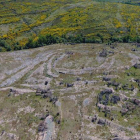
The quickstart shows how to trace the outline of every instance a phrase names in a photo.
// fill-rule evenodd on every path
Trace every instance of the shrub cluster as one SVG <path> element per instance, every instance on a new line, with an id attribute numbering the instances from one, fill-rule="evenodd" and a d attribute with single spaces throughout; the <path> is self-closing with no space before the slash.
<path id="1" fill-rule="evenodd" d="M 12 45 L 12 46 L 7 43 L 6 41 L 1 39 L 0 42 L 0 52 L 5 51 L 17 50 L 26 49 L 41 47 L 47 45 L 55 44 L 60 43 L 108 43 L 108 44 L 116 42 L 121 43 L 131 43 L 135 42 L 140 43 L 140 38 L 139 36 L 133 37 L 129 36 L 129 35 L 121 37 L 114 37 L 112 36 L 108 39 L 110 40 L 104 40 L 104 37 L 102 35 L 98 34 L 97 33 L 96 38 L 94 37 L 86 37 L 81 34 L 79 35 L 75 35 L 67 36 L 63 35 L 60 37 L 53 35 L 48 34 L 44 36 L 42 36 L 42 35 L 37 38 L 39 39 L 35 40 L 34 38 L 30 38 L 24 47 L 21 47 L 18 42 Z"/>

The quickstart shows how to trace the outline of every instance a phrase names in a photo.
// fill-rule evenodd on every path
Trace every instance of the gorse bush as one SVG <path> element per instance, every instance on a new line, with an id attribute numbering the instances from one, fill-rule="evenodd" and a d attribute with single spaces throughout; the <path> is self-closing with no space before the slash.
<path id="1" fill-rule="evenodd" d="M 20 46 L 19 42 L 17 42 L 11 46 L 4 40 L 0 40 L 0 52 L 5 51 L 17 50 L 26 49 L 41 47 L 47 45 L 62 43 L 108 43 L 108 44 L 117 42 L 120 43 L 130 43 L 135 42 L 140 43 L 140 37 L 138 36 L 132 37 L 129 35 L 128 35 L 121 37 L 116 37 L 112 36 L 107 40 L 105 40 L 103 36 L 101 34 L 97 34 L 96 37 L 87 37 L 81 34 L 75 35 L 69 35 L 71 36 L 62 35 L 61 37 L 54 35 L 48 34 L 44 36 L 42 35 L 38 36 L 40 37 L 32 38 L 34 37 L 30 38 L 29 39 L 25 45 L 26 46 Z"/>
<path id="2" fill-rule="evenodd" d="M 42 35 L 38 37 L 38 40 L 34 41 L 33 39 L 29 39 L 24 48 L 26 49 L 40 47 L 45 45 L 49 45 L 59 43 L 100 43 L 93 38 L 90 38 L 88 39 L 83 36 L 84 35 L 80 35 L 72 36 L 72 35 L 67 37 L 64 35 L 63 35 L 60 37 L 48 34 L 49 35 L 42 36 Z"/>
<path id="3" fill-rule="evenodd" d="M 41 46 L 54 44 L 59 43 L 108 43 L 108 42 L 112 43 L 116 42 L 121 43 L 130 43 L 135 42 L 140 43 L 140 37 L 138 36 L 137 36 L 133 38 L 130 36 L 129 35 L 118 38 L 116 37 L 112 37 L 108 40 L 104 41 L 104 39 L 102 35 L 98 34 L 97 35 L 98 39 L 93 38 L 95 37 L 88 38 L 90 37 L 84 37 L 82 34 L 73 36 L 72 35 L 67 37 L 68 36 L 63 35 L 60 37 L 48 34 L 49 35 L 44 36 L 40 36 L 39 35 L 38 40 L 34 41 L 33 39 L 29 39 L 27 43 L 24 48 L 26 49 L 33 48 L 41 47 Z"/>
<path id="4" fill-rule="evenodd" d="M 139 21 L 140 13 L 140 6 L 133 5 L 135 4 L 139 5 L 139 0 L 86 0 L 88 1 L 82 0 L 23 0 L 6 0 L 1 2 L 0 7 L 0 26 L 0 38 L 4 40 L 10 44 L 12 50 L 23 49 L 27 42 L 29 46 L 26 48 L 30 48 L 31 43 L 33 48 L 37 46 L 42 46 L 45 44 L 65 42 L 69 41 L 67 37 L 63 37 L 63 35 L 69 36 L 70 41 L 75 42 L 79 43 L 82 42 L 95 42 L 100 43 L 109 41 L 112 36 L 112 41 L 127 42 L 131 42 L 140 31 Z M 55 40 L 50 39 L 52 42 L 43 41 L 46 35 L 53 35 L 50 37 L 56 37 Z M 82 33 L 85 40 L 82 39 L 84 38 L 78 35 Z M 130 38 L 124 37 L 128 35 L 131 36 Z M 9 50 L 9 46 L 6 50 L 5 48 L 4 51 Z M 43 36 L 42 38 L 37 36 Z M 29 37 L 31 40 L 29 41 Z M 113 34 L 113 36 L 110 35 Z"/>
<path id="5" fill-rule="evenodd" d="M 45 35 L 47 36 L 40 36 L 39 35 L 38 40 L 34 41 L 33 39 L 28 39 L 30 40 L 26 43 L 25 48 L 25 49 L 32 48 L 41 47 L 41 46 L 53 44 L 61 42 L 60 41 L 60 39 L 54 36 L 50 35 Z"/>
<path id="6" fill-rule="evenodd" d="M 4 40 L 0 40 L 0 52 L 5 51 L 11 51 L 12 50 L 10 45 Z"/>

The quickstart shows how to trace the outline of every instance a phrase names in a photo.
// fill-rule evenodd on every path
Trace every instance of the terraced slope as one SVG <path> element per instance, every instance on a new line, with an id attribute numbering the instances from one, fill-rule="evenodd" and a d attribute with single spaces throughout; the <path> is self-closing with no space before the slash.
<path id="1" fill-rule="evenodd" d="M 15 45 L 22 48 L 26 43 L 31 36 L 37 41 L 39 35 L 52 34 L 58 36 L 66 35 L 68 36 L 78 34 L 82 34 L 88 38 L 93 37 L 100 41 L 99 33 L 103 37 L 105 41 L 112 37 L 119 37 L 129 35 L 132 37 L 139 35 L 139 27 L 140 7 L 138 6 L 120 3 L 113 3 L 117 1 L 110 1 L 104 2 L 89 0 L 88 1 L 82 0 L 67 0 L 59 1 L 53 0 L 31 1 L 1 1 L 0 6 L 0 38 L 6 40 L 9 45 L 15 48 Z"/>
<path id="2" fill-rule="evenodd" d="M 140 59 L 140 48 L 136 48 L 135 44 L 114 44 L 110 46 L 107 46 L 103 44 L 93 44 L 65 45 L 60 44 L 56 45 L 53 45 L 31 50 L 20 51 L 0 54 L 0 125 L 0 139 L 3 140 L 7 139 L 10 140 L 53 140 L 66 140 L 70 139 L 75 140 L 79 139 L 86 140 L 99 140 L 120 138 L 122 140 L 128 140 L 132 139 L 139 140 L 140 136 L 140 121 L 139 117 L 140 109 L 139 110 L 140 102 L 140 71 L 139 67 Z"/>

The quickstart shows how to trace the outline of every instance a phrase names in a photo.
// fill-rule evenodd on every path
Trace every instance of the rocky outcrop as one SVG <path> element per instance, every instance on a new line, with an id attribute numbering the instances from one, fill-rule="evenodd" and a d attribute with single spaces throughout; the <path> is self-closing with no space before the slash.
<path id="1" fill-rule="evenodd" d="M 103 77 L 103 81 L 110 81 L 112 79 L 108 77 Z"/>
<path id="2" fill-rule="evenodd" d="M 103 49 L 102 52 L 100 52 L 99 56 L 102 57 L 107 57 L 107 50 L 105 49 Z"/>
<path id="3" fill-rule="evenodd" d="M 114 92 L 110 89 L 106 89 L 102 91 L 101 91 L 98 96 L 98 99 L 99 103 L 106 105 L 108 105 L 110 93 L 111 94 Z"/>
<path id="4" fill-rule="evenodd" d="M 108 82 L 107 84 L 108 88 L 109 86 L 113 86 L 117 88 L 120 84 L 118 82 L 114 81 L 112 82 Z"/>
<path id="5" fill-rule="evenodd" d="M 119 103 L 117 102 L 120 101 L 120 97 L 118 95 L 114 95 L 112 96 L 110 101 L 114 104 L 115 104 Z"/>
<path id="6" fill-rule="evenodd" d="M 97 124 L 101 125 L 105 125 L 106 124 L 105 120 L 99 119 L 97 123 Z"/>
<path id="7" fill-rule="evenodd" d="M 45 99 L 45 98 L 49 98 L 49 101 L 53 103 L 54 105 L 58 99 L 57 97 L 53 96 L 53 95 L 50 89 L 46 89 L 48 90 L 38 88 L 36 91 L 36 96 L 40 96 Z"/>
<path id="8" fill-rule="evenodd" d="M 97 120 L 97 116 L 95 115 L 92 119 L 91 121 L 94 122 L 98 121 Z"/>
<path id="9" fill-rule="evenodd" d="M 73 87 L 74 84 L 70 84 L 68 83 L 66 84 L 67 88 Z"/>
<path id="10" fill-rule="evenodd" d="M 38 132 L 43 132 L 47 130 L 47 126 L 44 121 L 40 123 L 38 127 Z"/>
<path id="11" fill-rule="evenodd" d="M 135 104 L 136 105 L 140 105 L 140 100 L 136 99 L 131 99 L 131 102 Z"/>
<path id="12" fill-rule="evenodd" d="M 128 84 L 126 84 L 122 86 L 122 89 L 125 90 L 129 90 L 133 91 L 134 90 L 134 86 L 132 84 L 130 89 Z"/>
<path id="13" fill-rule="evenodd" d="M 121 110 L 121 114 L 124 115 L 128 112 L 128 109 L 124 108 Z"/>
<path id="14" fill-rule="evenodd" d="M 106 94 L 110 94 L 114 92 L 110 89 L 106 89 L 100 92 L 101 95 Z"/>
<path id="15" fill-rule="evenodd" d="M 139 69 L 140 69 L 140 63 L 138 64 L 137 62 L 134 66 L 134 68 Z"/>

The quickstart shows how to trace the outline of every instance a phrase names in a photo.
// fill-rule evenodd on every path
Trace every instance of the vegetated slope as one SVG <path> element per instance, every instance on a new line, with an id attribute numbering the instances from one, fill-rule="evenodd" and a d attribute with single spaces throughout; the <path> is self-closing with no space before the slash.
<path id="1" fill-rule="evenodd" d="M 115 44 L 110 45 L 98 44 L 87 44 L 65 45 L 61 44 L 46 46 L 41 48 L 11 52 L 0 53 L 0 132 L 0 140 L 48 140 L 69 140 L 67 139 L 76 140 L 114 140 L 118 139 L 125 140 L 139 140 L 140 136 L 140 121 L 139 117 L 140 113 L 140 47 L 136 47 L 135 44 Z"/>
<path id="2" fill-rule="evenodd" d="M 38 39 L 38 35 L 43 35 L 50 34 L 58 36 L 67 35 L 83 34 L 85 37 L 89 38 L 93 37 L 101 43 L 101 37 L 102 35 L 104 42 L 112 37 L 120 38 L 119 37 L 128 35 L 133 38 L 139 34 L 140 7 L 132 5 L 119 3 L 110 2 L 99 2 L 91 0 L 86 1 L 84 0 L 71 0 L 73 1 L 66 0 L 62 0 L 58 1 L 54 0 L 47 0 L 37 1 L 39 0 L 33 1 L 2 1 L 0 4 L 0 38 L 6 40 L 10 47 L 15 48 L 21 47 L 25 46 L 25 45 L 28 40 L 28 38 L 33 37 L 35 41 Z M 0 45 L 2 46 L 1 50 L 4 51 L 4 47 L 2 47 L 6 45 Z"/>

